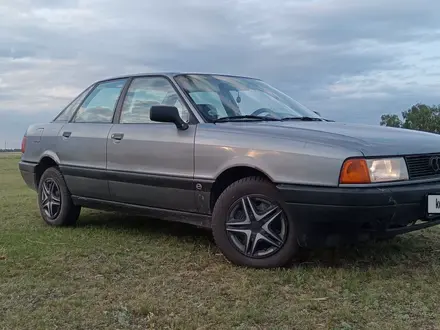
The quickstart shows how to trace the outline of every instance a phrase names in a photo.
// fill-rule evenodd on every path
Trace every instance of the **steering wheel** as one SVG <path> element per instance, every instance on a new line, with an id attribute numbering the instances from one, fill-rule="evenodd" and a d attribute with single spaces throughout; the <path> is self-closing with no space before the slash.
<path id="1" fill-rule="evenodd" d="M 265 107 L 261 108 L 260 108 L 251 113 L 250 115 L 256 116 L 266 112 L 269 115 L 276 118 L 280 118 L 280 117 L 277 113 L 272 110 L 268 108 L 263 108 Z"/>

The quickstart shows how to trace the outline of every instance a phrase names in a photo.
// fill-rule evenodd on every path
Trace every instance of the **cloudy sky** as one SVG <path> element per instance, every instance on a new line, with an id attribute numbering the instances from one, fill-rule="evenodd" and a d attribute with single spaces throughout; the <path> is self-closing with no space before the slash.
<path id="1" fill-rule="evenodd" d="M 382 113 L 399 113 L 417 102 L 440 104 L 440 21 L 438 17 L 440 1 L 426 0 L 167 0 L 0 0 L 0 147 L 7 141 L 8 145 L 18 147 L 28 123 L 51 120 L 65 104 L 94 80 L 119 74 L 155 71 L 204 71 L 255 76 L 264 79 L 309 107 L 334 120 L 378 124 Z"/>

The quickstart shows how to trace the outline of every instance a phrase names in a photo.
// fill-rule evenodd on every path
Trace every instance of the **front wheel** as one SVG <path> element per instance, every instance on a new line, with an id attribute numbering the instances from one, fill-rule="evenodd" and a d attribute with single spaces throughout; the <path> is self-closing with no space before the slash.
<path id="1" fill-rule="evenodd" d="M 71 196 L 63 177 L 59 170 L 55 167 L 51 167 L 44 172 L 40 180 L 38 187 L 38 203 L 41 216 L 46 223 L 53 226 L 67 226 L 75 224 L 79 216 L 81 209 L 79 206 L 75 206 L 72 201 Z"/>
<path id="2" fill-rule="evenodd" d="M 221 251 L 228 260 L 237 265 L 259 268 L 269 268 L 285 266 L 292 260 L 299 248 L 297 243 L 295 227 L 293 222 L 287 214 L 285 204 L 281 197 L 279 192 L 273 184 L 260 177 L 248 177 L 235 182 L 225 189 L 218 199 L 213 210 L 212 229 L 215 242 Z"/>

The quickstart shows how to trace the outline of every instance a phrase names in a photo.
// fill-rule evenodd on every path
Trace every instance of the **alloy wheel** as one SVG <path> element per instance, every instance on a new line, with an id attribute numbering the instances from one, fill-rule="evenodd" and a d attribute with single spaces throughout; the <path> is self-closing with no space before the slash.
<path id="1" fill-rule="evenodd" d="M 237 250 L 247 257 L 256 258 L 264 258 L 274 254 L 280 250 L 286 241 L 288 223 L 286 215 L 279 205 L 268 200 L 262 196 L 256 195 L 249 195 L 241 198 L 232 205 L 228 213 L 228 218 L 226 224 L 226 229 L 229 239 Z"/>
<path id="2" fill-rule="evenodd" d="M 48 219 L 53 220 L 57 218 L 61 210 L 61 196 L 60 189 L 57 183 L 53 179 L 49 178 L 43 182 L 41 197 L 41 205 L 44 212 Z"/>

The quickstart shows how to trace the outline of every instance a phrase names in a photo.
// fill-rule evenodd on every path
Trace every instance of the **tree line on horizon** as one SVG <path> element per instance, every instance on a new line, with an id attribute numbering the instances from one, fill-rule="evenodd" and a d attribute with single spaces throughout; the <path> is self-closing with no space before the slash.
<path id="1" fill-rule="evenodd" d="M 21 152 L 21 149 L 0 149 L 0 152 Z"/>
<path id="2" fill-rule="evenodd" d="M 380 125 L 383 126 L 411 129 L 429 132 L 440 134 L 440 105 L 429 106 L 425 104 L 417 103 L 410 108 L 405 111 L 401 112 L 402 119 L 396 114 L 385 114 L 381 116 L 381 120 Z"/>

